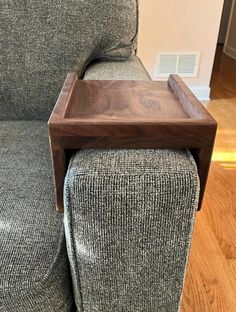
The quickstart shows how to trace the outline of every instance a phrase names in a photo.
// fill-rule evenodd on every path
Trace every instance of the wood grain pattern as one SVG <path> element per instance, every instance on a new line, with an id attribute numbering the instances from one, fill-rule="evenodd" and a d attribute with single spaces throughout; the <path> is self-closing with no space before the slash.
<path id="1" fill-rule="evenodd" d="M 67 166 L 66 157 L 66 153 L 64 149 L 62 149 L 58 148 L 58 149 L 51 146 L 52 164 L 53 164 L 54 172 L 55 193 L 56 206 L 56 210 L 61 213 L 64 212 L 63 197 L 64 178 L 66 174 Z"/>
<path id="2" fill-rule="evenodd" d="M 211 85 L 212 91 L 212 99 L 207 107 L 218 123 L 218 128 L 215 145 L 213 153 L 213 160 L 210 171 L 202 209 L 197 215 L 196 225 L 194 230 L 192 246 L 190 255 L 181 308 L 180 312 L 187 312 L 198 311 L 203 312 L 208 311 L 213 312 L 224 311 L 222 312 L 236 311 L 236 117 L 236 86 L 235 81 L 236 65 L 236 61 L 227 56 L 222 53 L 222 48 L 218 46 Z"/>
<path id="3" fill-rule="evenodd" d="M 49 141 L 51 149 L 52 163 L 54 176 L 55 192 L 56 210 L 61 213 L 64 212 L 63 197 L 63 192 L 64 178 L 66 173 L 67 167 L 66 153 L 65 149 L 54 141 L 54 137 L 50 133 L 50 126 L 49 127 Z M 68 103 L 71 93 L 73 89 L 73 86 L 77 79 L 76 72 L 68 74 L 62 89 L 52 113 L 48 123 L 50 125 L 52 120 L 54 121 L 58 120 L 60 121 L 63 117 L 67 108 Z"/>
<path id="4" fill-rule="evenodd" d="M 170 87 L 174 92 L 176 96 L 180 101 L 186 113 L 193 118 L 198 119 L 203 119 L 207 120 L 212 121 L 212 116 L 210 116 L 208 112 L 204 106 L 202 104 L 194 95 L 191 91 L 186 85 L 181 78 L 177 75 L 170 75 L 170 76 L 168 80 L 168 84 Z"/>
<path id="5" fill-rule="evenodd" d="M 192 246 L 192 251 L 195 257 L 194 261 L 198 264 L 197 270 L 201 276 L 201 280 L 203 283 L 207 298 L 210 304 L 213 311 L 220 311 L 235 312 L 234 308 L 236 303 L 236 299 L 235 295 L 236 291 L 236 285 L 226 261 L 224 256 L 221 251 L 218 243 L 213 233 L 209 224 L 205 218 L 201 218 L 201 222 L 197 222 L 201 216 L 200 212 L 197 219 L 195 230 L 198 237 L 194 236 Z M 233 301 L 229 300 L 235 298 Z M 206 233 L 206 228 L 207 230 L 207 236 Z"/>
<path id="6" fill-rule="evenodd" d="M 191 149 L 197 163 L 201 186 L 200 203 L 203 197 L 216 131 L 216 122 L 194 96 L 178 76 L 174 75 L 170 76 L 168 83 L 149 81 L 89 81 L 77 80 L 73 73 L 68 75 L 67 79 L 49 121 L 49 131 L 52 151 L 76 149 L 90 148 L 162 148 Z M 58 194 L 64 178 L 55 173 L 55 181 Z M 54 160 L 54 173 L 60 167 L 58 171 L 62 173 L 61 166 L 55 155 Z"/>
<path id="7" fill-rule="evenodd" d="M 75 118 L 79 122 L 88 120 L 89 123 L 92 120 L 96 122 L 107 122 L 121 121 L 122 123 L 140 121 L 153 121 L 167 119 L 185 119 L 190 117 L 184 110 L 182 105 L 174 93 L 170 92 L 166 83 L 164 82 L 142 81 L 104 81 L 100 80 L 94 81 L 85 81 L 81 80 L 76 82 L 75 91 L 72 96 L 64 118 Z"/>
<path id="8" fill-rule="evenodd" d="M 59 95 L 58 99 L 55 105 L 51 115 L 49 119 L 49 124 L 53 121 L 59 120 L 60 121 L 65 115 L 65 113 L 71 97 L 71 95 L 74 89 L 74 86 L 77 80 L 77 76 L 75 72 L 73 72 L 68 74 L 65 81 L 61 91 Z"/>
<path id="9" fill-rule="evenodd" d="M 205 290 L 205 285 L 201 277 L 201 274 L 198 269 L 197 261 L 193 262 L 194 261 L 191 261 L 188 266 L 188 273 L 183 294 L 182 297 L 182 301 L 181 312 L 212 312 L 210 303 L 208 299 L 207 293 Z M 201 302 L 201 306 L 199 306 L 199 302 Z"/>

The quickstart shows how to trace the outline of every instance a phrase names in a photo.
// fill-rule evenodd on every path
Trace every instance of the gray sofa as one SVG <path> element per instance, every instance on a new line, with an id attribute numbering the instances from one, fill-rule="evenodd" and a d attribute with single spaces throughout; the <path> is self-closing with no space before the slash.
<path id="1" fill-rule="evenodd" d="M 74 152 L 70 160 L 64 188 L 65 212 L 63 217 L 55 212 L 54 192 L 47 129 L 47 122 L 68 71 L 76 70 L 81 79 L 117 79 L 146 80 L 150 79 L 135 53 L 136 49 L 138 12 L 136 0 L 104 0 L 42 1 L 30 0 L 22 2 L 5 0 L 1 3 L 0 22 L 1 65 L 0 132 L 0 248 L 1 252 L 0 283 L 0 311 L 56 311 L 103 312 L 131 312 L 178 311 L 195 214 L 198 202 L 199 184 L 196 166 L 190 152 L 183 150 L 84 150 Z"/>

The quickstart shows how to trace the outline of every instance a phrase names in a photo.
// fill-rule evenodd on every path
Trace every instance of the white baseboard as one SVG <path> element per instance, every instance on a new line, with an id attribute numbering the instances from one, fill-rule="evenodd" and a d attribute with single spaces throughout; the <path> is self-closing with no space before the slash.
<path id="1" fill-rule="evenodd" d="M 224 47 L 224 53 L 233 58 L 236 59 L 236 49 L 231 47 L 227 45 L 225 46 Z"/>
<path id="2" fill-rule="evenodd" d="M 193 93 L 198 99 L 200 101 L 209 101 L 210 99 L 210 92 L 211 90 L 209 86 L 205 87 L 201 87 L 193 86 L 195 87 L 190 87 L 190 89 Z"/>

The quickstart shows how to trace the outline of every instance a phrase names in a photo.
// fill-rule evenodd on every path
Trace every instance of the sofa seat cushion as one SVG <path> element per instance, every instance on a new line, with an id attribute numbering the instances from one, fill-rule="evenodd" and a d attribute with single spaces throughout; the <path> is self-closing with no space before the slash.
<path id="1" fill-rule="evenodd" d="M 73 304 L 69 268 L 65 244 L 62 216 L 57 214 L 54 210 L 54 192 L 48 143 L 47 126 L 45 122 L 0 121 L 0 244 L 1 256 L 0 279 L 0 311 L 32 312 L 37 311 L 70 311 Z"/>

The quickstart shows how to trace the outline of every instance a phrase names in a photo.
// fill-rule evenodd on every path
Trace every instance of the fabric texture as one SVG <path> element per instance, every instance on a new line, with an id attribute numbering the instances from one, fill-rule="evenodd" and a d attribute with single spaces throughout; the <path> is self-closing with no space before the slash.
<path id="1" fill-rule="evenodd" d="M 65 182 L 65 222 L 68 251 L 72 271 L 77 308 L 79 312 L 121 312 L 125 311 L 134 312 L 178 312 L 183 283 L 185 270 L 194 219 L 198 201 L 199 189 L 199 184 L 196 166 L 189 152 L 185 151 L 163 150 L 82 150 L 75 154 L 70 163 Z"/>
<path id="2" fill-rule="evenodd" d="M 25 119 L 48 119 L 64 81 L 67 73 L 76 69 L 80 78 L 85 67 L 92 59 L 111 59 L 121 60 L 126 59 L 135 53 L 136 47 L 137 19 L 137 5 L 136 0 L 73 0 L 67 1 L 61 0 L 51 1 L 45 0 L 37 1 L 33 0 L 23 1 L 1 0 L 0 25 L 1 30 L 0 43 L 1 48 L 0 67 L 0 119 Z"/>
<path id="3" fill-rule="evenodd" d="M 63 225 L 63 216 L 58 214 L 54 210 L 55 201 L 48 142 L 47 126 L 45 122 L 33 121 L 1 121 L 0 126 L 0 221 L 0 264 L 0 312 L 7 312 L 40 312 L 44 311 L 51 312 L 70 312 L 73 302 L 69 264 L 66 249 Z"/>
<path id="4" fill-rule="evenodd" d="M 86 69 L 84 77 L 85 80 L 98 80 L 98 76 L 100 80 L 150 80 L 150 77 L 137 56 L 135 56 L 126 61 L 105 61 L 95 62 L 89 65 Z"/>

